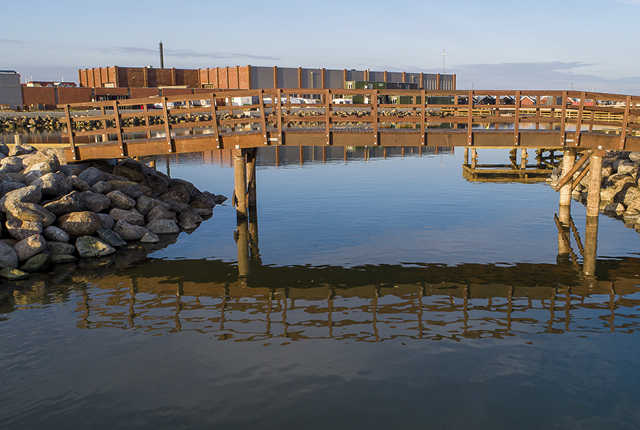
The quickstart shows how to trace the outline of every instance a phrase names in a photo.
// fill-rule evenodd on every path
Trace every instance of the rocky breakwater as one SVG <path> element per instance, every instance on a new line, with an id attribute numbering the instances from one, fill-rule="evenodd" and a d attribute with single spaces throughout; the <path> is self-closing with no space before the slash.
<path id="1" fill-rule="evenodd" d="M 640 232 L 640 152 L 612 152 L 604 154 L 602 166 L 602 181 L 600 193 L 600 212 L 612 217 L 622 219 L 626 225 Z M 586 175 L 572 192 L 572 198 L 584 204 L 587 200 L 589 175 Z M 558 181 L 561 173 L 562 166 L 554 170 L 551 179 L 552 184 Z"/>
<path id="2" fill-rule="evenodd" d="M 72 263 L 79 259 L 87 259 L 106 256 L 137 243 L 153 244 L 160 242 L 162 236 L 196 229 L 203 220 L 212 216 L 214 206 L 227 199 L 223 196 L 200 191 L 190 182 L 171 178 L 139 162 L 128 159 L 117 162 L 102 162 L 62 165 L 53 150 L 38 151 L 34 147 L 17 145 L 10 149 L 0 144 L 0 276 L 12 280 L 24 278 L 30 272 L 43 272 L 58 264 Z"/>

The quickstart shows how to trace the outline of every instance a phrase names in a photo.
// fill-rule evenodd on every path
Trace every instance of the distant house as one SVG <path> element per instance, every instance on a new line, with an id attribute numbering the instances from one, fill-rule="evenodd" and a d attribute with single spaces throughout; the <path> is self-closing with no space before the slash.
<path id="1" fill-rule="evenodd" d="M 527 107 L 530 106 L 536 106 L 537 104 L 536 98 L 529 96 L 522 96 L 520 102 L 521 106 Z"/>
<path id="2" fill-rule="evenodd" d="M 54 81 L 28 81 L 25 85 L 25 86 L 30 87 L 77 87 L 76 83 L 74 82 Z"/>
<path id="3" fill-rule="evenodd" d="M 492 96 L 486 96 L 477 101 L 477 104 L 482 105 L 495 105 L 496 103 L 496 98 Z M 474 100 L 475 102 L 475 97 Z"/>

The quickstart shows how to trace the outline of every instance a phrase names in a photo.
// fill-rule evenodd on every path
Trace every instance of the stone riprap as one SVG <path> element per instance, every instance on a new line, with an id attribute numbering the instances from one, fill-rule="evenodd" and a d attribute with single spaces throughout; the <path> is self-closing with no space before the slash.
<path id="1" fill-rule="evenodd" d="M 17 145 L 11 148 L 0 144 L 0 277 L 12 280 L 22 279 L 26 272 L 40 272 L 49 270 L 53 265 L 108 256 L 137 242 L 145 244 L 154 244 L 162 241 L 160 236 L 194 230 L 203 220 L 212 216 L 213 207 L 225 201 L 226 197 L 201 191 L 187 181 L 171 178 L 140 162 L 129 159 L 65 165 L 60 163 L 54 150 L 38 150 L 28 145 Z"/>
<path id="2" fill-rule="evenodd" d="M 612 151 L 604 154 L 602 165 L 602 181 L 600 193 L 600 212 L 623 220 L 626 226 L 633 228 L 640 233 L 640 152 L 618 152 Z M 589 175 L 587 174 L 575 188 L 572 192 L 572 199 L 585 204 L 587 200 Z M 562 170 L 561 165 L 554 170 L 551 179 L 552 184 L 558 181 Z"/>

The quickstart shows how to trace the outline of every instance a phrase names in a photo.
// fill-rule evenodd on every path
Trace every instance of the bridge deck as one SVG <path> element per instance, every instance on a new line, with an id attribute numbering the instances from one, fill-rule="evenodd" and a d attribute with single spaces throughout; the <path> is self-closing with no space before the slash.
<path id="1" fill-rule="evenodd" d="M 67 160 L 128 157 L 212 150 L 218 148 L 254 148 L 267 145 L 340 146 L 458 146 L 488 148 L 518 147 L 559 149 L 563 148 L 640 151 L 640 97 L 611 94 L 567 91 L 466 91 L 262 89 L 258 90 L 227 90 L 189 96 L 160 97 L 64 105 L 69 146 Z M 351 105 L 334 102 L 349 97 L 354 101 Z M 79 115 L 73 114 L 73 109 L 84 109 Z"/>

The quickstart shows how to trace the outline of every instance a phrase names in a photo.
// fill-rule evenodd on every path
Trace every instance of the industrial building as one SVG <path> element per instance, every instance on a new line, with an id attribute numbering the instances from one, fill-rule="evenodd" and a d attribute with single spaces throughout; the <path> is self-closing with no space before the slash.
<path id="1" fill-rule="evenodd" d="M 9 70 L 0 70 L 0 107 L 14 109 L 22 106 L 23 102 L 21 89 L 20 76 L 17 72 Z"/>
<path id="2" fill-rule="evenodd" d="M 347 69 L 297 68 L 273 66 L 271 67 L 246 65 L 195 69 L 157 68 L 149 67 L 125 67 L 115 66 L 80 69 L 78 73 L 80 87 L 101 88 L 141 87 L 143 88 L 168 87 L 226 89 L 291 88 L 336 89 L 345 88 L 348 81 L 362 81 L 415 84 L 415 88 L 433 90 L 456 90 L 456 74 L 433 74 L 409 72 L 395 72 Z"/>

